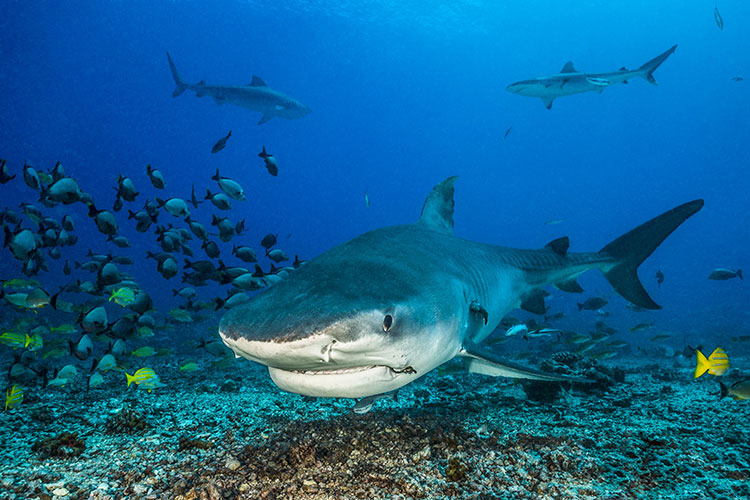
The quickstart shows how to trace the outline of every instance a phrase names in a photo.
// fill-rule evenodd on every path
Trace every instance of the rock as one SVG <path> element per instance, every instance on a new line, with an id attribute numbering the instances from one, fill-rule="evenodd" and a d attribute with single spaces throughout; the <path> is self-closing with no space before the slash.
<path id="1" fill-rule="evenodd" d="M 132 486 L 133 492 L 137 495 L 143 495 L 148 491 L 147 487 L 141 484 L 136 484 Z"/>
<path id="2" fill-rule="evenodd" d="M 53 495 L 57 497 L 64 497 L 69 495 L 69 490 L 64 487 L 55 488 L 52 492 Z"/>
<path id="3" fill-rule="evenodd" d="M 228 457 L 225 463 L 225 467 L 233 471 L 238 469 L 239 468 L 241 464 L 240 463 L 236 458 L 232 457 Z"/>

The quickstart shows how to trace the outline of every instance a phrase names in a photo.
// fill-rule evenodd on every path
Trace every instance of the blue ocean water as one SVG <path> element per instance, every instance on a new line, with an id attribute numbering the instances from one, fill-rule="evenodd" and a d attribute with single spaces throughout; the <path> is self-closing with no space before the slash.
<path id="1" fill-rule="evenodd" d="M 747 325 L 747 289 L 742 282 L 709 282 L 706 277 L 714 267 L 747 267 L 748 220 L 746 139 L 749 135 L 747 83 L 729 79 L 748 72 L 748 6 L 738 1 L 720 5 L 727 27 L 720 32 L 707 3 L 657 4 L 650 2 L 348 2 L 304 1 L 276 2 L 8 2 L 0 21 L 0 145 L 12 171 L 19 174 L 24 160 L 44 170 L 59 160 L 101 206 L 111 206 L 117 174 L 132 176 L 143 198 L 156 196 L 143 172 L 147 162 L 164 171 L 170 196 L 188 197 L 192 184 L 202 194 L 216 169 L 244 184 L 249 201 L 235 204 L 231 218 L 247 220 L 249 244 L 268 232 L 279 233 L 282 246 L 306 259 L 371 228 L 415 220 L 430 186 L 450 175 L 459 175 L 456 198 L 456 233 L 464 238 L 517 247 L 539 247 L 555 236 L 570 235 L 573 250 L 594 250 L 641 221 L 690 198 L 706 198 L 706 209 L 672 237 L 640 268 L 646 283 L 658 268 L 667 276 L 663 287 L 652 292 L 665 309 L 659 318 L 678 330 L 735 332 Z M 538 100 L 508 93 L 503 88 L 514 81 L 557 72 L 568 59 L 583 71 L 612 71 L 624 65 L 634 67 L 678 43 L 677 52 L 656 72 L 658 88 L 639 80 L 604 91 L 558 99 L 548 112 Z M 187 82 L 248 83 L 253 74 L 311 107 L 313 112 L 299 121 L 276 119 L 259 127 L 256 112 L 194 98 L 191 91 L 175 99 L 164 52 L 169 51 Z M 87 249 L 105 253 L 109 248 L 76 206 L 81 241 L 64 258 Z M 18 180 L 3 186 L 3 206 L 34 200 L 35 194 Z M 138 266 L 132 273 L 159 300 L 161 280 L 149 266 Z M 133 254 L 140 257 L 154 244 L 121 219 L 122 234 L 133 239 Z M 280 177 L 269 177 L 256 155 L 264 145 L 279 158 Z M 226 150 L 211 156 L 209 147 L 230 129 L 234 132 Z M 600 276 L 585 276 L 584 288 L 607 289 Z M 19 264 L 4 258 L 2 276 L 16 275 Z M 565 219 L 560 225 L 544 226 L 552 218 Z M 367 191 L 371 207 L 362 201 Z"/>
<path id="2" fill-rule="evenodd" d="M 153 230 L 137 232 L 127 210 L 140 211 L 146 199 L 199 196 L 220 190 L 211 177 L 218 171 L 243 185 L 247 201 L 232 201 L 232 211 L 222 213 L 205 202 L 191 216 L 214 232 L 212 214 L 245 221 L 246 232 L 219 246 L 224 264 L 253 268 L 232 256 L 233 244 L 254 247 L 264 271 L 271 265 L 259 243 L 265 234 L 278 234 L 278 248 L 305 261 L 368 230 L 416 221 L 428 192 L 439 182 L 455 174 L 455 234 L 464 239 L 520 248 L 540 248 L 553 239 L 568 235 L 572 251 L 595 251 L 644 221 L 689 200 L 705 198 L 705 207 L 676 230 L 640 267 L 639 276 L 662 310 L 634 313 L 597 271 L 580 276 L 583 296 L 553 291 L 546 301 L 550 312 L 567 314 L 554 327 L 584 334 L 601 318 L 633 347 L 615 360 L 645 357 L 660 365 L 687 346 L 725 346 L 731 360 L 747 358 L 747 343 L 730 339 L 750 334 L 750 292 L 744 279 L 708 280 L 714 268 L 749 269 L 750 216 L 747 140 L 750 135 L 750 30 L 750 4 L 736 0 L 718 2 L 413 0 L 400 2 L 308 0 L 190 1 L 4 1 L 0 7 L 0 155 L 16 178 L 0 186 L 0 213 L 29 202 L 57 221 L 71 214 L 79 240 L 54 259 L 41 250 L 49 270 L 33 275 L 50 294 L 72 281 L 94 279 L 81 269 L 63 275 L 63 263 L 86 262 L 88 252 L 129 256 L 136 264 L 121 266 L 155 302 L 156 336 L 132 344 L 174 347 L 176 359 L 128 357 L 131 368 L 153 363 L 174 383 L 139 403 L 143 414 L 160 415 L 175 393 L 193 402 L 207 392 L 214 399 L 194 410 L 209 419 L 223 397 L 189 384 L 215 380 L 222 388 L 259 367 L 208 368 L 210 355 L 185 346 L 184 340 L 218 339 L 217 326 L 224 311 L 202 311 L 199 326 L 169 324 L 169 311 L 186 304 L 171 291 L 180 288 L 184 259 L 207 259 L 196 238 L 188 243 L 195 257 L 175 253 L 181 273 L 166 281 L 146 253 L 161 251 Z M 100 209 L 112 210 L 118 175 L 130 176 L 140 194 L 116 214 L 120 235 L 130 239 L 131 248 L 117 249 L 98 231 L 82 203 L 43 207 L 38 192 L 23 183 L 23 163 L 47 172 L 59 161 Z M 678 49 L 655 71 L 656 87 L 639 78 L 604 90 L 557 98 L 549 111 L 539 99 L 509 93 L 505 87 L 517 81 L 558 73 L 568 60 L 585 73 L 637 67 L 676 44 Z M 259 125 L 260 113 L 194 96 L 192 89 L 175 98 L 167 51 L 187 83 L 246 85 L 257 75 L 269 85 L 309 106 L 313 112 L 296 120 L 276 118 Z M 22 386 L 38 421 L 39 406 L 83 408 L 95 416 L 114 412 L 104 396 L 82 400 L 77 388 L 53 393 L 27 371 Z M 448 381 L 437 387 L 448 402 L 417 396 L 407 400 L 417 416 L 478 412 Z M 44 309 L 36 313 L 0 301 L 0 326 L 5 333 L 20 318 L 52 324 L 74 323 L 75 315 Z M 512 418 L 511 430 L 548 418 L 547 409 L 505 400 L 496 406 L 498 419 Z M 289 397 L 267 405 L 309 417 L 320 405 L 323 418 L 341 407 Z M 37 433 L 19 436 L 31 418 L 21 408 L 2 421 L 27 456 Z M 633 423 L 647 430 L 691 413 L 693 399 L 708 398 L 706 376 L 699 397 L 691 392 L 660 420 Z M 0 253 L 0 281 L 23 277 L 23 264 L 4 248 Z M 104 386 L 114 402 L 135 397 L 117 373 Z M 209 305 L 233 287 L 212 283 L 198 289 L 198 299 Z M 601 296 L 610 302 L 602 311 L 577 311 L 576 302 Z M 258 154 L 264 147 L 278 159 L 279 175 L 270 176 Z M 146 175 L 147 163 L 163 172 L 167 189 L 155 190 Z M 175 368 L 191 356 L 198 359 L 203 371 L 191 376 Z M 505 348 L 509 358 L 537 346 L 517 338 Z M 667 362 L 688 381 L 695 358 Z M 242 388 L 278 394 L 263 372 L 263 383 L 253 379 Z M 97 461 L 100 430 L 93 425 L 86 437 Z M 0 368 L 5 371 L 17 350 L 1 345 Z M 232 135 L 224 150 L 212 155 L 211 147 L 231 129 Z M 54 367 L 71 362 L 87 373 L 91 361 L 79 362 L 66 354 Z M 63 292 L 61 298 L 80 306 L 91 297 Z M 724 436 L 724 420 L 718 419 L 705 438 Z M 187 226 L 162 211 L 157 225 Z M 628 402 L 639 381 L 612 396 Z M 111 320 L 126 310 L 107 302 Z M 586 401 L 593 416 L 600 403 L 597 395 Z M 654 323 L 646 332 L 628 331 L 641 322 Z M 434 462 L 447 470 L 448 458 L 435 452 Z M 28 216 L 21 215 L 21 228 L 37 229 Z M 256 405 L 232 403 L 244 411 L 257 411 Z M 721 10 L 723 29 L 718 28 L 713 8 Z M 663 333 L 670 336 L 654 344 L 648 337 Z M 357 424 L 369 439 L 368 420 Z M 741 411 L 726 416 L 744 423 Z M 95 357 L 103 355 L 104 343 L 97 343 Z M 544 351 L 576 348 L 566 343 Z M 470 378 L 464 386 L 476 388 L 481 384 Z M 19 460 L 11 466 L 31 470 Z M 714 414 L 697 410 L 707 421 Z M 657 270 L 666 278 L 658 287 Z M 512 313 L 526 321 L 530 313 Z"/>

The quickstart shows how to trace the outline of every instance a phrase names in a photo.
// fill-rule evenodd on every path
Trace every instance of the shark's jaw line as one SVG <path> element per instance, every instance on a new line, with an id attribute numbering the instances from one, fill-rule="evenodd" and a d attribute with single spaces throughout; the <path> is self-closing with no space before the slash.
<path id="1" fill-rule="evenodd" d="M 272 380 L 281 389 L 306 396 L 323 397 L 364 397 L 394 390 L 412 381 L 422 374 L 409 364 L 408 358 L 404 356 L 390 356 L 378 348 L 364 346 L 368 339 L 347 343 L 338 342 L 327 335 L 318 333 L 305 338 L 287 342 L 270 341 L 248 341 L 242 338 L 235 339 L 221 333 L 223 342 L 234 351 L 236 357 L 243 357 L 267 366 Z M 392 362 L 384 363 L 389 357 Z M 280 353 L 284 354 L 280 362 Z"/>
<path id="2" fill-rule="evenodd" d="M 377 365 L 375 366 L 364 366 L 331 370 L 290 371 L 269 367 L 269 374 L 273 382 L 283 390 L 308 396 L 321 397 L 342 397 L 359 398 L 379 394 L 400 388 L 420 376 L 415 372 L 403 371 L 399 372 L 388 366 Z"/>

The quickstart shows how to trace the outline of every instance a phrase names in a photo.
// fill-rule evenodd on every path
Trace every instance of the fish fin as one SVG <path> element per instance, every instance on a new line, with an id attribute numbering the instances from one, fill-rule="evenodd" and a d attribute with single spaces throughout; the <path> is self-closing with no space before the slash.
<path id="1" fill-rule="evenodd" d="M 217 105 L 221 105 L 224 104 L 225 100 L 225 99 L 220 97 L 214 96 L 214 100 Z M 200 97 L 200 95 L 196 94 L 197 95 Z"/>
<path id="2" fill-rule="evenodd" d="M 623 84 L 627 84 L 629 83 L 628 80 L 623 80 L 622 82 Z"/>
<path id="3" fill-rule="evenodd" d="M 632 303 L 647 309 L 660 309 L 661 307 L 654 302 L 644 288 L 637 275 L 637 270 L 640 264 L 682 223 L 701 209 L 705 203 L 701 198 L 678 206 L 646 222 L 618 238 L 601 249 L 600 253 L 614 258 L 616 262 L 611 268 L 603 271 L 605 278 L 620 295 Z"/>
<path id="4" fill-rule="evenodd" d="M 274 117 L 271 115 L 266 115 L 264 114 L 258 122 L 258 126 L 259 125 L 263 124 L 271 120 Z"/>
<path id="5" fill-rule="evenodd" d="M 743 274 L 741 269 L 738 269 L 735 271 L 738 277 L 742 280 L 744 280 Z"/>
<path id="6" fill-rule="evenodd" d="M 628 69 L 624 66 L 620 68 L 619 71 L 628 71 Z"/>
<path id="7" fill-rule="evenodd" d="M 522 296 L 521 309 L 522 309 L 535 314 L 544 314 L 546 310 L 544 302 L 544 291 L 540 289 L 536 289 Z"/>
<path id="8" fill-rule="evenodd" d="M 258 75 L 253 75 L 252 80 L 249 86 L 259 87 L 263 87 L 267 86 L 263 79 L 257 76 Z"/>
<path id="9" fill-rule="evenodd" d="M 135 375 L 131 375 L 126 373 L 126 379 L 128 388 L 131 384 L 131 383 L 135 381 Z"/>
<path id="10" fill-rule="evenodd" d="M 541 97 L 542 100 L 546 109 L 550 110 L 552 106 L 554 99 L 555 98 L 547 97 Z"/>
<path id="11" fill-rule="evenodd" d="M 468 364 L 468 369 L 470 373 L 475 373 L 498 377 L 506 377 L 518 379 L 525 379 L 555 382 L 569 382 L 590 383 L 594 381 L 580 378 L 557 375 L 518 365 L 505 360 L 495 354 L 489 350 L 474 344 L 466 344 L 458 355 L 469 359 Z"/>
<path id="12" fill-rule="evenodd" d="M 675 45 L 669 49 L 658 56 L 650 60 L 642 65 L 638 70 L 645 79 L 650 83 L 654 85 L 658 85 L 653 75 L 654 71 L 676 50 L 677 45 Z"/>
<path id="13" fill-rule="evenodd" d="M 187 85 L 182 80 L 172 59 L 168 51 L 166 54 L 168 58 L 169 63 L 171 72 L 176 85 L 176 87 L 172 94 L 173 97 L 176 97 L 180 95 L 187 89 Z"/>
<path id="14" fill-rule="evenodd" d="M 728 396 L 729 392 L 727 386 L 720 381 L 719 380 L 720 388 L 720 393 L 719 398 L 721 399 L 727 396 Z"/>
<path id="15" fill-rule="evenodd" d="M 568 61 L 563 67 L 561 71 L 561 73 L 575 73 L 577 72 L 572 61 Z"/>
<path id="16" fill-rule="evenodd" d="M 556 254 L 561 257 L 566 257 L 569 246 L 569 238 L 566 236 L 564 236 L 551 241 L 544 247 L 551 249 Z"/>
<path id="17" fill-rule="evenodd" d="M 454 183 L 458 177 L 452 176 L 434 186 L 424 203 L 418 224 L 421 224 L 431 229 L 445 233 L 452 234 L 454 224 L 453 220 L 454 202 Z"/>
<path id="18" fill-rule="evenodd" d="M 554 286 L 560 290 L 570 293 L 583 293 L 584 290 L 576 280 L 574 277 L 573 279 L 569 279 L 561 282 L 556 283 Z"/>
<path id="19" fill-rule="evenodd" d="M 694 379 L 699 377 L 702 375 L 710 368 L 710 364 L 708 360 L 705 356 L 700 350 L 696 349 L 697 364 L 694 373 Z"/>

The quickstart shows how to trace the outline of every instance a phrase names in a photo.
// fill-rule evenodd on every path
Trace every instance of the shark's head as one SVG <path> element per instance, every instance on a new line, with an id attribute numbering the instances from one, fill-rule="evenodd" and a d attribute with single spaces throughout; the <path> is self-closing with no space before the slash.
<path id="1" fill-rule="evenodd" d="M 288 96 L 285 96 L 274 105 L 273 115 L 288 119 L 297 119 L 303 117 L 312 112 L 310 108 L 302 103 Z"/>
<path id="2" fill-rule="evenodd" d="M 456 302 L 443 282 L 439 290 L 432 290 L 417 279 L 409 264 L 382 257 L 382 249 L 399 242 L 399 227 L 373 231 L 329 251 L 307 263 L 288 277 L 248 302 L 230 310 L 222 319 L 219 330 L 222 339 L 237 355 L 268 366 L 272 380 L 282 389 L 304 395 L 324 397 L 363 397 L 393 390 L 407 384 L 453 357 L 461 347 L 455 333 L 462 318 L 444 304 Z"/>
<path id="3" fill-rule="evenodd" d="M 540 91 L 543 87 L 542 83 L 537 80 L 524 80 L 508 85 L 506 88 L 506 90 L 512 93 L 526 96 L 530 96 L 537 97 Z"/>

